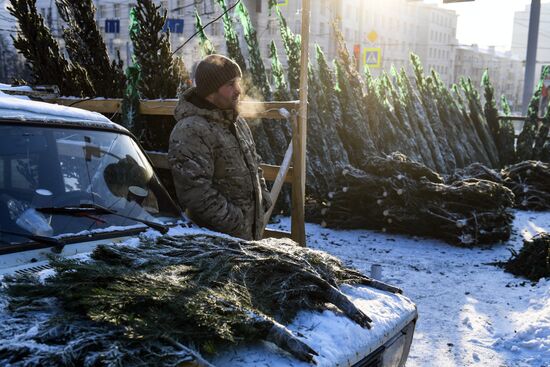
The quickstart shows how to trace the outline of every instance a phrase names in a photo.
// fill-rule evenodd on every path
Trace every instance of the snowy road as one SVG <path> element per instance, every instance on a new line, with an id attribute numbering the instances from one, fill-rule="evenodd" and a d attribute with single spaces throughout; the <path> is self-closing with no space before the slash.
<path id="1" fill-rule="evenodd" d="M 418 305 L 419 318 L 407 367 L 423 366 L 527 366 L 531 367 L 550 366 L 550 279 L 541 280 L 535 286 L 488 263 L 507 260 L 510 255 L 508 248 L 521 249 L 523 238 L 529 238 L 540 230 L 550 232 L 550 213 L 541 213 L 517 211 L 512 238 L 506 243 L 483 248 L 465 249 L 449 245 L 441 241 L 362 230 L 348 231 L 329 230 L 316 225 L 307 225 L 308 245 L 335 255 L 368 275 L 372 264 L 382 264 L 383 280 L 403 288 L 405 294 Z M 282 218 L 280 224 L 272 226 L 288 230 L 290 226 L 289 218 Z"/>

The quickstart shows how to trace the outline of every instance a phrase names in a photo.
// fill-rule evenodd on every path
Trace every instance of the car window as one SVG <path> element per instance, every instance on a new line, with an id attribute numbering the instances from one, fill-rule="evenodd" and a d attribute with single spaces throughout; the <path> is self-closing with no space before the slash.
<path id="1" fill-rule="evenodd" d="M 174 222 L 181 218 L 181 214 L 161 184 L 141 149 L 131 137 L 116 132 L 54 127 L 12 125 L 0 124 L 0 162 L 2 162 L 0 188 L 0 231 L 22 233 L 46 236 L 67 235 L 89 231 L 102 230 L 114 227 L 141 226 L 141 222 L 123 217 L 131 217 L 149 221 Z M 83 204 L 96 204 L 112 210 L 121 215 L 117 216 L 108 214 L 79 216 L 58 214 L 43 215 L 38 209 L 46 207 L 77 207 Z M 24 238 L 12 236 L 0 233 L 0 247 L 7 242 L 24 242 Z"/>

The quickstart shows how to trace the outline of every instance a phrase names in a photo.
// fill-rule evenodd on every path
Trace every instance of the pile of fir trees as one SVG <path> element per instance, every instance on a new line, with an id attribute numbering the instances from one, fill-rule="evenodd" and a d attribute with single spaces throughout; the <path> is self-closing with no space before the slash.
<path id="1" fill-rule="evenodd" d="M 190 235 L 177 237 L 163 236 L 155 240 L 142 238 L 139 246 L 100 246 L 92 254 L 92 261 L 72 260 L 58 260 L 52 262 L 56 274 L 41 280 L 35 275 L 4 278 L 3 293 L 7 293 L 9 308 L 0 313 L 4 327 L 0 332 L 0 360 L 2 365 L 155 366 L 179 365 L 192 359 L 200 366 L 211 366 L 200 354 L 207 356 L 217 353 L 222 346 L 261 340 L 270 341 L 298 359 L 312 362 L 319 351 L 313 350 L 285 326 L 302 310 L 322 311 L 331 305 L 364 328 L 370 328 L 372 320 L 352 303 L 339 289 L 341 284 L 359 284 L 395 293 L 402 290 L 369 278 L 343 264 L 337 259 L 325 253 L 301 247 L 289 240 L 276 240 L 256 242 L 237 241 L 229 238 L 203 235 Z"/>
<path id="2" fill-rule="evenodd" d="M 321 212 L 322 225 L 331 228 L 363 228 L 439 238 L 456 245 L 471 246 L 507 240 L 510 236 L 513 216 L 510 210 L 514 202 L 514 194 L 507 188 L 501 184 L 481 179 L 456 180 L 451 184 L 445 184 L 441 176 L 425 166 L 411 160 L 398 152 L 385 157 L 371 157 L 366 160 L 360 169 L 349 167 L 339 179 L 340 188 L 330 195 Z"/>
<path id="3" fill-rule="evenodd" d="M 511 249 L 512 255 L 507 262 L 499 264 L 507 271 L 515 275 L 522 276 L 534 282 L 538 282 L 542 278 L 550 278 L 550 233 L 542 232 L 533 237 L 531 240 L 524 240 L 523 246 L 520 250 L 519 253 Z"/>
<path id="4" fill-rule="evenodd" d="M 510 165 L 499 171 L 491 169 L 478 163 L 475 163 L 464 168 L 457 170 L 450 175 L 446 177 L 446 183 L 450 184 L 457 181 L 471 178 L 487 180 L 501 184 L 512 190 L 515 196 L 515 207 L 520 209 L 542 211 L 550 210 L 550 164 L 539 161 L 528 160 L 516 164 Z"/>

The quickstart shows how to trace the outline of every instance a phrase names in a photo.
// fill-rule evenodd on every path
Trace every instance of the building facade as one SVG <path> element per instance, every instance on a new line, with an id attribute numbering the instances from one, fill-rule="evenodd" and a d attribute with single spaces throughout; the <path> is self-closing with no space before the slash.
<path id="1" fill-rule="evenodd" d="M 475 45 L 470 46 L 461 46 L 456 49 L 454 79 L 458 82 L 461 77 L 470 78 L 476 87 L 480 88 L 480 84 L 484 71 L 488 70 L 491 82 L 495 89 L 495 97 L 498 101 L 503 94 L 506 97 L 513 111 L 521 111 L 524 66 L 522 60 L 509 51 L 505 53 L 497 52 L 493 46 L 488 49 L 482 49 Z"/>
<path id="2" fill-rule="evenodd" d="M 522 83 L 522 66 L 518 58 L 472 47 L 459 46 L 456 37 L 457 16 L 455 12 L 432 4 L 404 0 L 315 0 L 312 5 L 310 31 L 310 54 L 313 63 L 315 54 L 315 44 L 319 44 L 329 60 L 336 58 L 338 46 L 333 21 L 338 18 L 337 27 L 343 36 L 349 49 L 358 59 L 358 70 L 363 71 L 366 64 L 375 77 L 393 66 L 411 71 L 409 56 L 411 52 L 419 55 L 426 72 L 435 69 L 447 85 L 457 82 L 461 76 L 469 76 L 478 85 L 484 69 L 488 68 L 498 95 L 505 94 L 514 107 L 517 103 L 517 95 Z M 119 55 L 126 65 L 131 62 L 132 48 L 128 30 L 130 10 L 137 5 L 135 0 L 93 0 L 96 7 L 96 20 L 111 58 Z M 222 13 L 215 0 L 160 0 L 156 2 L 167 14 L 171 45 L 174 50 L 184 43 L 195 31 L 195 8 L 200 15 L 204 26 Z M 268 0 L 242 0 L 248 10 L 257 33 L 261 53 L 268 73 L 270 69 L 269 45 L 272 40 L 277 44 L 281 61 L 285 66 L 286 60 L 281 40 L 279 25 L 275 11 L 268 9 Z M 63 23 L 58 14 L 54 0 L 37 0 L 36 5 L 48 25 L 63 47 L 62 31 Z M 301 30 L 301 0 L 278 0 L 278 8 L 284 16 L 290 29 L 298 35 Z M 218 52 L 225 53 L 225 40 L 223 36 L 223 24 L 221 19 L 206 27 L 205 31 Z M 202 58 L 197 36 L 178 52 L 189 68 Z M 528 39 L 519 32 L 527 29 L 527 11 L 516 14 L 516 25 L 514 29 L 514 51 L 519 48 L 520 39 Z M 234 18 L 237 32 L 241 34 L 241 48 L 246 57 L 247 52 L 239 20 Z M 541 33 L 550 34 L 550 24 L 541 22 Z M 550 39 L 541 38 L 538 45 L 550 44 Z M 550 11 L 550 4 L 543 4 L 543 14 Z M 225 0 L 228 7 L 234 4 L 237 0 Z M 539 51 L 539 58 L 550 58 Z M 1 15 L 0 20 L 10 16 L 6 13 Z M 15 20 L 11 25 L 15 29 Z"/>
<path id="3" fill-rule="evenodd" d="M 550 3 L 541 3 L 541 9 L 539 27 L 538 43 L 536 60 L 537 60 L 535 71 L 535 87 L 540 79 L 541 70 L 543 65 L 550 65 Z M 524 10 L 515 13 L 514 18 L 514 22 L 512 38 L 512 44 L 511 51 L 524 61 L 526 58 L 530 11 L 530 7 L 526 6 Z"/>
<path id="4" fill-rule="evenodd" d="M 361 71 L 367 64 L 375 76 L 392 66 L 409 68 L 409 53 L 413 52 L 419 55 L 427 70 L 436 69 L 446 83 L 451 83 L 456 37 L 456 12 L 431 5 L 400 0 L 387 0 L 383 2 L 375 0 L 317 0 L 320 6 L 312 6 L 310 30 L 310 53 L 314 56 L 315 44 L 319 44 L 329 59 L 335 58 L 337 53 L 337 43 L 332 21 L 339 19 L 337 25 L 348 46 L 358 58 L 358 67 Z M 118 54 L 126 64 L 131 61 L 132 47 L 128 32 L 130 9 L 135 6 L 135 1 L 95 0 L 97 24 L 104 38 L 109 54 L 113 57 Z M 195 7 L 199 13 L 204 26 L 222 12 L 215 0 L 161 0 L 156 2 L 166 11 L 171 32 L 171 43 L 174 50 L 195 32 Z M 249 11 L 252 22 L 257 32 L 262 55 L 269 70 L 269 44 L 273 39 L 281 52 L 281 61 L 285 64 L 277 17 L 274 11 L 268 9 L 267 0 L 242 0 Z M 279 7 L 293 33 L 301 33 L 301 0 L 279 0 Z M 62 23 L 54 3 L 49 0 L 37 0 L 37 7 L 62 45 Z M 205 31 L 218 52 L 224 52 L 223 24 L 220 20 L 207 27 Z M 201 58 L 198 42 L 195 38 L 177 54 L 183 57 L 187 65 L 192 65 Z M 241 46 L 246 56 L 246 45 L 242 39 Z M 225 0 L 228 6 L 234 4 L 236 0 Z"/>

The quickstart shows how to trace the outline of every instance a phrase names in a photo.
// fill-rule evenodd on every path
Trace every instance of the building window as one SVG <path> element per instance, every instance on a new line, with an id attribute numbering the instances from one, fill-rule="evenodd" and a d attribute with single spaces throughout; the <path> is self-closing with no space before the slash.
<path id="1" fill-rule="evenodd" d="M 257 13 L 261 13 L 262 11 L 262 1 L 264 0 L 256 0 L 256 11 Z"/>
<path id="2" fill-rule="evenodd" d="M 177 8 L 173 10 L 177 10 L 177 14 L 180 16 L 183 16 L 184 14 L 184 0 L 177 0 L 176 7 Z"/>
<path id="3" fill-rule="evenodd" d="M 97 16 L 98 18 L 102 18 L 106 17 L 105 9 L 105 5 L 99 5 L 97 9 Z"/>
<path id="4" fill-rule="evenodd" d="M 117 18 L 120 17 L 120 4 L 113 4 L 113 17 Z"/>
<path id="5" fill-rule="evenodd" d="M 210 14 L 214 13 L 214 0 L 202 0 L 203 6 L 203 14 Z"/>
<path id="6" fill-rule="evenodd" d="M 274 35 L 277 34 L 278 27 L 277 25 L 277 21 L 274 19 L 269 19 L 268 22 L 268 31 L 270 35 Z"/>

